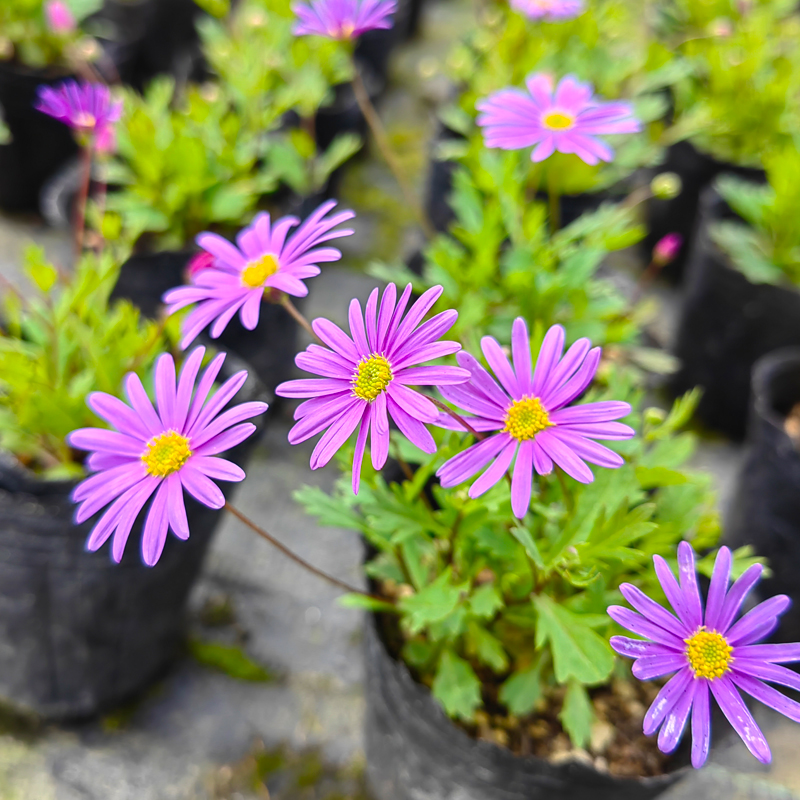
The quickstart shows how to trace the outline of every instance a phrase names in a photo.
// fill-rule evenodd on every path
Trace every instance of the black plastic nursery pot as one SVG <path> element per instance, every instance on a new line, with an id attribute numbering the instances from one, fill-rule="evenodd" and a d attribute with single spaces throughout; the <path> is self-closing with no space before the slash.
<path id="1" fill-rule="evenodd" d="M 598 800 L 649 800 L 658 796 L 681 778 L 685 770 L 650 778 L 618 778 L 579 762 L 554 764 L 539 758 L 518 756 L 492 743 L 472 739 L 449 719 L 426 687 L 414 681 L 406 666 L 392 658 L 380 637 L 375 617 L 368 614 L 365 627 L 366 708 L 365 741 L 368 777 L 377 800 L 418 800 L 423 797 L 441 800 Z"/>
<path id="2" fill-rule="evenodd" d="M 71 481 L 45 481 L 7 460 L 0 464 L 0 699 L 14 707 L 56 720 L 81 718 L 109 708 L 135 695 L 160 675 L 182 648 L 187 597 L 200 571 L 205 554 L 223 512 L 208 508 L 186 495 L 186 507 L 191 535 L 184 543 L 170 533 L 161 558 L 153 569 L 143 565 L 139 551 L 144 513 L 136 520 L 120 565 L 111 560 L 108 544 L 93 554 L 85 551 L 85 541 L 97 517 L 80 525 L 73 525 L 75 507 L 68 497 L 75 484 Z M 252 376 L 231 403 L 267 398 L 262 385 Z M 258 432 L 224 456 L 243 466 L 258 438 Z M 229 356 L 222 370 L 229 375 L 243 366 Z M 220 483 L 227 496 L 237 484 Z M 263 432 L 264 418 L 254 420 Z"/>
<path id="3" fill-rule="evenodd" d="M 37 89 L 40 85 L 60 83 L 69 75 L 30 69 L 14 63 L 0 61 L 0 112 L 11 134 L 11 141 L 0 146 L 0 208 L 7 211 L 25 212 L 38 210 L 39 194 L 42 187 L 61 166 L 79 151 L 68 126 L 33 108 L 37 98 Z"/>
<path id="4" fill-rule="evenodd" d="M 782 616 L 777 638 L 786 641 L 800 641 L 800 584 L 797 579 L 800 561 L 800 438 L 793 439 L 787 432 L 787 424 L 792 433 L 800 433 L 791 428 L 791 411 L 800 401 L 800 347 L 780 349 L 760 359 L 754 367 L 752 380 L 753 402 L 748 428 L 748 449 L 738 477 L 736 489 L 726 522 L 725 542 L 734 548 L 750 544 L 757 554 L 766 558 L 772 576 L 759 583 L 758 590 L 763 598 L 785 593 L 793 599 L 792 607 Z"/>
<path id="5" fill-rule="evenodd" d="M 294 367 L 294 358 L 297 353 L 298 325 L 283 307 L 272 303 L 262 303 L 257 327 L 252 331 L 245 329 L 237 313 L 218 339 L 212 340 L 214 346 L 234 354 L 247 362 L 261 382 L 272 392 L 278 384 L 290 378 Z M 161 312 L 162 306 L 161 297 L 167 290 L 185 284 L 185 270 L 194 253 L 165 251 L 157 253 L 133 255 L 123 266 L 112 296 L 130 299 L 147 317 L 156 318 Z M 292 298 L 296 305 L 302 306 L 302 298 Z"/>
<path id="6" fill-rule="evenodd" d="M 648 233 L 641 245 L 648 262 L 656 243 L 669 233 L 679 233 L 683 238 L 683 246 L 675 259 L 663 268 L 660 274 L 672 282 L 679 282 L 684 274 L 697 227 L 701 195 L 715 177 L 725 171 L 752 180 L 763 181 L 765 177 L 763 170 L 739 166 L 719 161 L 695 148 L 688 140 L 671 145 L 667 152 L 665 161 L 654 173 L 673 172 L 681 178 L 682 190 L 678 196 L 669 200 L 650 199 L 647 206 L 647 221 Z"/>
<path id="7" fill-rule="evenodd" d="M 727 207 L 712 188 L 702 198 L 699 229 L 691 250 L 674 352 L 681 361 L 681 367 L 671 380 L 671 388 L 677 395 L 698 386 L 704 390 L 696 413 L 705 425 L 739 441 L 745 436 L 749 407 L 751 370 L 759 358 L 778 348 L 800 344 L 800 293 L 795 288 L 750 282 L 711 241 L 708 232 L 708 223 L 725 215 Z"/>

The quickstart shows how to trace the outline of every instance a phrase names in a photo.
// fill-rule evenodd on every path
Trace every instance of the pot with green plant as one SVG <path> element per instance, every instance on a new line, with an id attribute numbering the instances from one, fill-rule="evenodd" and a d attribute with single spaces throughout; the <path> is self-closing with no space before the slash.
<path id="1" fill-rule="evenodd" d="M 40 189 L 54 173 L 78 151 L 68 129 L 35 109 L 38 86 L 59 82 L 76 73 L 92 75 L 101 52 L 96 41 L 82 32 L 77 25 L 100 6 L 100 0 L 7 0 L 0 8 L 0 208 L 12 211 L 37 211 Z"/>
<path id="2" fill-rule="evenodd" d="M 686 243 L 678 257 L 663 272 L 674 281 L 683 277 L 698 221 L 699 202 L 702 192 L 720 173 L 732 173 L 753 181 L 763 180 L 764 154 L 791 143 L 800 75 L 795 46 L 800 28 L 800 19 L 794 6 L 780 1 L 750 4 L 729 2 L 703 4 L 676 0 L 665 9 L 656 28 L 662 44 L 672 50 L 686 67 L 671 85 L 672 108 L 671 123 L 664 133 L 664 140 L 671 145 L 661 169 L 676 173 L 682 182 L 682 193 L 673 199 L 655 199 L 648 205 L 648 235 L 644 243 L 647 254 L 664 235 L 677 231 Z"/>
<path id="3" fill-rule="evenodd" d="M 740 440 L 744 436 L 749 408 L 751 370 L 758 359 L 777 348 L 800 345 L 800 294 L 796 288 L 800 277 L 800 243 L 796 222 L 800 204 L 797 182 L 800 178 L 800 155 L 792 145 L 764 157 L 769 185 L 753 184 L 733 176 L 722 176 L 704 196 L 699 233 L 691 252 L 688 274 L 674 350 L 682 365 L 672 381 L 677 394 L 695 385 L 704 388 L 698 411 L 703 423 Z"/>
<path id="4" fill-rule="evenodd" d="M 177 534 L 187 542 L 168 542 L 133 509 L 113 550 L 115 565 L 106 553 L 96 552 L 102 537 L 84 546 L 98 507 L 84 507 L 76 515 L 73 504 L 79 479 L 106 466 L 112 473 L 100 475 L 100 487 L 123 489 L 128 485 L 119 468 L 135 437 L 147 435 L 138 464 L 144 479 L 155 485 L 165 473 L 153 408 L 141 381 L 155 372 L 157 406 L 163 418 L 166 392 L 175 393 L 173 356 L 155 357 L 174 340 L 175 330 L 144 319 L 129 302 L 108 303 L 118 270 L 110 253 L 84 255 L 73 277 L 62 277 L 33 247 L 27 253 L 27 273 L 37 288 L 33 293 L 7 292 L 0 352 L 2 379 L 0 438 L 3 454 L 0 470 L 0 572 L 2 576 L 0 626 L 0 695 L 11 705 L 53 719 L 84 717 L 108 708 L 139 691 L 160 674 L 181 649 L 186 602 L 219 518 L 221 502 L 205 503 L 190 499 L 176 520 Z M 219 413 L 237 389 L 254 416 L 264 410 L 262 387 L 222 355 L 214 358 L 194 399 L 194 417 Z M 69 431 L 105 426 L 110 410 L 119 409 L 122 389 L 144 415 L 145 423 L 127 415 L 123 433 L 91 459 L 84 460 L 79 436 L 67 442 Z M 223 479 L 237 481 L 255 439 L 229 438 L 231 463 Z M 150 540 L 149 548 L 121 555 L 125 537 L 132 530 Z M 202 347 L 184 360 L 184 373 L 200 367 Z M 208 452 L 193 452 L 194 460 L 224 466 Z M 213 395 L 208 393 L 218 375 L 229 380 Z M 178 390 L 178 403 L 189 403 L 185 387 Z M 256 425 L 239 426 L 238 434 L 255 432 Z M 154 551 L 164 551 L 155 569 Z M 165 389 L 172 371 L 172 389 Z M 203 450 L 199 440 L 192 451 Z"/>

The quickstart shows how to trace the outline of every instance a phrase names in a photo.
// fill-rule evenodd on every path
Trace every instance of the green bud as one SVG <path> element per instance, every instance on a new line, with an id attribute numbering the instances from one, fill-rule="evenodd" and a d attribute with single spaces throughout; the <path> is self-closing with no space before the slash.
<path id="1" fill-rule="evenodd" d="M 660 408 L 654 407 L 649 407 L 644 412 L 644 417 L 645 423 L 651 426 L 661 425 L 666 418 L 666 411 Z"/>
<path id="2" fill-rule="evenodd" d="M 663 200 L 669 200 L 678 196 L 682 190 L 682 183 L 680 178 L 676 173 L 670 172 L 666 172 L 655 176 L 651 182 L 650 187 L 653 194 L 656 198 Z"/>

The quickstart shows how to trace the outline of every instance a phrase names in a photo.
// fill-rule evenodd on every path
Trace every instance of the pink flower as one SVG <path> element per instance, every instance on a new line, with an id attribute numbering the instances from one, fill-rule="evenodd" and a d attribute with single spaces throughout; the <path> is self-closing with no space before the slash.
<path id="1" fill-rule="evenodd" d="M 189 262 L 186 269 L 189 278 L 191 279 L 203 270 L 214 268 L 215 259 L 212 254 L 205 251 L 201 251 L 192 257 Z"/>
<path id="2" fill-rule="evenodd" d="M 367 438 L 371 434 L 371 457 L 374 469 L 381 469 L 387 460 L 389 445 L 389 418 L 395 422 L 401 433 L 424 452 L 435 453 L 435 442 L 423 423 L 435 422 L 439 414 L 433 402 L 409 386 L 437 386 L 463 382 L 469 378 L 469 371 L 453 366 L 417 366 L 424 362 L 458 352 L 460 344 L 450 341 L 438 341 L 454 324 L 458 315 L 455 310 L 446 310 L 420 325 L 443 291 L 441 286 L 431 287 L 419 298 L 404 317 L 412 288 L 410 283 L 397 301 L 395 284 L 388 284 L 378 308 L 378 288 L 371 293 L 364 313 L 358 300 L 352 299 L 349 310 L 350 337 L 328 319 L 318 319 L 313 322 L 314 331 L 327 348 L 314 343 L 296 357 L 296 366 L 322 377 L 284 382 L 275 389 L 281 397 L 309 398 L 295 410 L 296 424 L 289 433 L 289 443 L 298 444 L 326 430 L 313 451 L 310 462 L 311 470 L 325 466 L 353 432 L 357 430 L 352 479 L 353 492 L 358 493 L 361 467 Z"/>
<path id="3" fill-rule="evenodd" d="M 613 150 L 596 136 L 600 135 L 633 133 L 641 129 L 641 123 L 634 117 L 631 105 L 623 102 L 603 103 L 594 98 L 591 85 L 582 83 L 570 75 L 563 78 L 554 91 L 551 76 L 541 73 L 530 75 L 526 82 L 528 92 L 513 88 L 503 89 L 478 102 L 479 115 L 476 122 L 485 129 L 486 147 L 513 150 L 535 146 L 530 159 L 535 162 L 543 161 L 556 151 L 576 154 L 586 163 L 592 165 L 613 159 Z"/>
<path id="4" fill-rule="evenodd" d="M 64 123 L 80 134 L 93 137 L 95 147 L 107 149 L 113 145 L 114 139 L 113 125 L 120 118 L 122 111 L 122 102 L 112 100 L 109 88 L 103 84 L 68 80 L 55 87 L 43 85 L 37 89 L 38 99 L 34 108 Z"/>
<path id="5" fill-rule="evenodd" d="M 190 537 L 182 490 L 210 508 L 222 508 L 226 500 L 213 480 L 240 481 L 246 476 L 240 467 L 217 456 L 248 438 L 257 428 L 246 420 L 266 412 L 266 403 L 248 402 L 222 411 L 248 378 L 246 370 L 233 375 L 209 398 L 210 392 L 225 358 L 224 352 L 213 359 L 195 386 L 205 349 L 199 346 L 186 359 L 176 384 L 175 364 L 170 354 L 160 355 L 155 368 L 156 412 L 137 374 L 129 373 L 124 384 L 130 406 L 113 396 L 99 391 L 88 395 L 87 405 L 116 429 L 85 428 L 74 431 L 66 438 L 71 447 L 92 452 L 85 463 L 95 474 L 81 482 L 73 491 L 72 500 L 80 504 L 75 519 L 80 524 L 111 503 L 90 533 L 86 549 L 97 551 L 113 533 L 112 556 L 119 562 L 135 519 L 151 495 L 155 495 L 144 526 L 141 553 L 146 564 L 152 567 L 160 558 L 169 528 L 181 540 Z"/>
<path id="6" fill-rule="evenodd" d="M 532 19 L 544 19 L 548 21 L 559 21 L 575 17 L 583 12 L 583 0 L 510 0 L 511 7 Z"/>
<path id="7" fill-rule="evenodd" d="M 524 518 L 530 503 L 533 473 L 544 475 L 551 472 L 555 463 L 576 480 L 585 483 L 593 482 L 594 477 L 584 460 L 609 469 L 619 467 L 624 463 L 622 457 L 591 439 L 623 440 L 635 435 L 632 427 L 613 421 L 630 414 L 631 408 L 627 402 L 605 401 L 567 407 L 586 390 L 593 378 L 600 360 L 600 347 L 592 349 L 588 339 L 581 339 L 574 343 L 562 358 L 565 336 L 564 329 L 556 324 L 547 331 L 533 371 L 526 322 L 518 317 L 512 327 L 512 345 L 513 369 L 496 339 L 487 336 L 482 339 L 481 347 L 502 388 L 472 355 L 462 352 L 457 355 L 458 364 L 471 372 L 470 382 L 460 385 L 439 387 L 441 393 L 450 402 L 475 416 L 464 417 L 475 431 L 493 433 L 447 461 L 437 472 L 443 487 L 457 486 L 488 466 L 469 489 L 469 497 L 478 497 L 500 481 L 515 459 L 511 490 L 512 511 L 517 518 Z M 449 429 L 466 431 L 462 425 L 443 412 L 436 424 Z"/>
<path id="8" fill-rule="evenodd" d="M 348 40 L 356 38 L 371 30 L 392 28 L 393 22 L 391 15 L 396 11 L 396 0 L 312 0 L 311 4 L 299 3 L 294 5 L 293 9 L 299 20 L 294 29 L 295 35 L 316 35 L 339 40 Z"/>
<path id="9" fill-rule="evenodd" d="M 62 0 L 48 0 L 45 4 L 44 10 L 48 26 L 54 33 L 69 33 L 76 29 L 76 21 L 68 5 Z"/>
<path id="10" fill-rule="evenodd" d="M 683 237 L 678 233 L 669 233 L 660 239 L 653 248 L 652 259 L 655 264 L 662 267 L 667 265 L 675 259 L 679 253 L 683 244 Z"/>
<path id="11" fill-rule="evenodd" d="M 348 210 L 326 217 L 336 204 L 333 200 L 322 203 L 290 236 L 288 231 L 300 221 L 292 216 L 281 218 L 272 226 L 269 214 L 261 213 L 237 237 L 237 247 L 215 233 L 201 233 L 196 242 L 214 259 L 210 267 L 199 270 L 191 278 L 191 284 L 169 290 L 163 297 L 169 315 L 196 302 L 196 306 L 184 321 L 181 348 L 187 348 L 201 331 L 213 322 L 210 334 L 213 339 L 219 337 L 238 310 L 244 328 L 252 331 L 258 323 L 260 307 L 266 293 L 273 289 L 301 298 L 309 293 L 303 281 L 320 273 L 318 264 L 336 261 L 342 257 L 338 249 L 317 246 L 328 240 L 353 234 L 351 229 L 335 229 L 339 224 L 353 218 L 355 214 Z"/>

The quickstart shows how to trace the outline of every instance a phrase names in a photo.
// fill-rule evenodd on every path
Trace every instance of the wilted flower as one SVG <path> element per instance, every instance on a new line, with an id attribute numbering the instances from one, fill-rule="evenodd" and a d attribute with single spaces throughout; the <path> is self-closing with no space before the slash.
<path id="1" fill-rule="evenodd" d="M 200 272 L 204 270 L 213 268 L 215 259 L 212 254 L 205 251 L 201 251 L 193 256 L 189 261 L 186 268 L 186 272 L 189 280 L 195 276 Z"/>
<path id="2" fill-rule="evenodd" d="M 309 294 L 303 280 L 320 274 L 319 263 L 332 262 L 341 258 L 341 252 L 333 248 L 318 248 L 323 242 L 352 234 L 350 229 L 332 230 L 339 224 L 356 216 L 352 211 L 342 211 L 330 217 L 325 216 L 337 203 L 331 200 L 322 204 L 287 238 L 288 231 L 300 221 L 292 216 L 282 217 L 273 226 L 267 213 L 258 214 L 251 224 L 239 233 L 236 246 L 217 234 L 201 232 L 196 243 L 215 259 L 210 268 L 200 270 L 192 276 L 190 285 L 174 288 L 165 293 L 163 300 L 168 304 L 167 313 L 172 314 L 185 307 L 197 303 L 184 322 L 182 348 L 188 347 L 201 331 L 214 321 L 210 334 L 213 339 L 219 337 L 238 310 L 245 329 L 252 330 L 258 324 L 261 301 L 272 288 L 300 298 Z"/>
<path id="3" fill-rule="evenodd" d="M 618 606 L 611 606 L 607 613 L 622 626 L 649 641 L 613 636 L 610 645 L 621 655 L 634 659 L 633 674 L 642 681 L 676 673 L 659 692 L 644 719 L 644 734 L 653 735 L 659 728 L 658 747 L 667 754 L 677 748 L 691 713 L 693 766 L 698 768 L 706 762 L 711 736 L 710 693 L 752 754 L 763 763 L 771 762 L 770 747 L 739 693 L 739 689 L 795 721 L 800 723 L 800 705 L 764 682 L 800 689 L 800 675 L 778 664 L 800 661 L 800 644 L 757 644 L 775 630 L 779 617 L 791 605 L 788 597 L 780 595 L 762 602 L 734 623 L 744 600 L 760 578 L 763 567 L 753 564 L 728 590 L 732 559 L 728 547 L 719 548 L 710 584 L 704 614 L 696 577 L 694 551 L 686 541 L 678 546 L 679 584 L 663 557 L 654 556 L 657 577 L 675 613 L 671 613 L 629 583 L 619 586 L 624 598 L 640 613 Z"/>
<path id="4" fill-rule="evenodd" d="M 312 0 L 311 4 L 297 3 L 292 7 L 299 20 L 294 29 L 295 35 L 317 35 L 339 40 L 348 40 L 356 38 L 369 31 L 379 29 L 391 29 L 393 22 L 391 16 L 396 10 L 396 0 Z"/>
<path id="5" fill-rule="evenodd" d="M 485 142 L 487 147 L 513 150 L 536 146 L 531 155 L 532 162 L 541 162 L 556 151 L 576 154 L 589 165 L 612 160 L 614 151 L 596 136 L 600 135 L 633 133 L 641 129 L 640 122 L 634 117 L 631 105 L 624 102 L 601 102 L 593 97 L 591 85 L 582 83 L 570 75 L 563 78 L 554 90 L 551 76 L 541 73 L 530 75 L 526 81 L 528 92 L 513 88 L 503 89 L 478 102 L 476 107 L 480 112 L 476 122 L 485 129 Z"/>
<path id="6" fill-rule="evenodd" d="M 76 29 L 76 21 L 68 5 L 62 0 L 47 0 L 44 7 L 45 15 L 48 26 L 54 33 L 68 33 Z"/>
<path id="7" fill-rule="evenodd" d="M 511 7 L 532 19 L 544 19 L 548 21 L 559 21 L 575 17 L 583 11 L 583 0 L 510 0 Z"/>
<path id="8" fill-rule="evenodd" d="M 412 289 L 410 283 L 396 303 L 396 286 L 392 283 L 386 287 L 378 310 L 378 288 L 371 293 L 364 314 L 357 298 L 351 301 L 349 312 L 350 337 L 328 319 L 318 319 L 313 322 L 313 330 L 328 348 L 313 344 L 296 357 L 296 365 L 322 378 L 287 381 L 277 387 L 276 394 L 284 397 L 311 398 L 298 406 L 294 415 L 298 422 L 289 433 L 289 443 L 298 444 L 328 428 L 315 447 L 310 462 L 311 469 L 323 467 L 358 427 L 352 478 L 353 491 L 357 493 L 367 436 L 371 430 L 371 459 L 376 470 L 383 467 L 388 457 L 390 416 L 408 439 L 425 452 L 436 452 L 434 440 L 424 425 L 437 420 L 438 412 L 432 401 L 408 386 L 438 386 L 465 382 L 469 377 L 467 370 L 450 366 L 416 366 L 423 362 L 455 353 L 461 346 L 454 341 L 436 341 L 453 326 L 458 316 L 456 310 L 448 310 L 419 325 L 443 291 L 440 285 L 427 290 L 403 317 Z"/>
<path id="9" fill-rule="evenodd" d="M 91 452 L 85 464 L 96 473 L 79 484 L 73 492 L 72 499 L 80 504 L 75 517 L 79 524 L 111 503 L 89 535 L 86 548 L 94 552 L 113 534 L 112 558 L 120 562 L 133 523 L 147 500 L 155 493 L 143 530 L 142 551 L 143 561 L 152 567 L 160 558 L 169 528 L 181 540 L 190 537 L 182 489 L 210 508 L 222 508 L 226 499 L 212 480 L 241 481 L 246 476 L 239 466 L 216 456 L 247 439 L 257 427 L 244 421 L 263 413 L 268 405 L 257 401 L 244 403 L 220 413 L 244 384 L 248 372 L 242 371 L 231 377 L 209 398 L 209 393 L 226 356 L 219 353 L 204 372 L 195 390 L 195 383 L 205 350 L 200 346 L 187 356 L 176 385 L 175 364 L 170 354 L 160 355 L 155 368 L 156 412 L 138 376 L 132 372 L 124 380 L 129 406 L 114 396 L 99 391 L 89 395 L 86 402 L 95 413 L 116 429 L 85 428 L 74 431 L 66 438 L 72 447 Z"/>
<path id="10" fill-rule="evenodd" d="M 109 136 L 113 136 L 113 124 L 120 118 L 123 104 L 119 101 L 112 101 L 109 88 L 104 84 L 67 80 L 55 87 L 45 85 L 38 87 L 38 100 L 35 106 L 38 110 L 53 117 L 66 124 L 78 133 L 93 137 L 96 147 L 98 142 L 107 147 L 109 143 Z"/>
<path id="11" fill-rule="evenodd" d="M 588 339 L 581 339 L 574 343 L 562 359 L 566 332 L 561 326 L 554 326 L 546 333 L 533 373 L 527 327 L 523 318 L 516 318 L 512 330 L 513 369 L 496 339 L 486 336 L 481 341 L 483 354 L 503 387 L 498 384 L 473 356 L 463 352 L 457 355 L 458 363 L 472 374 L 468 384 L 439 388 L 446 400 L 474 415 L 463 418 L 478 432 L 497 431 L 446 462 L 437 472 L 443 487 L 457 486 L 493 462 L 469 489 L 469 497 L 478 497 L 500 481 L 516 456 L 511 487 L 512 511 L 520 519 L 527 513 L 531 497 L 533 472 L 543 475 L 550 473 L 555 463 L 576 480 L 586 483 L 593 482 L 593 474 L 583 461 L 614 469 L 624 464 L 621 456 L 588 438 L 618 440 L 630 438 L 635 432 L 628 426 L 614 421 L 631 413 L 629 403 L 613 401 L 596 402 L 565 408 L 581 395 L 593 379 L 600 359 L 600 347 L 592 349 Z M 437 424 L 450 429 L 465 430 L 457 421 L 442 413 Z"/>
<path id="12" fill-rule="evenodd" d="M 652 259 L 655 264 L 662 267 L 673 261 L 677 256 L 683 244 L 683 237 L 678 233 L 669 233 L 660 239 L 653 248 Z"/>

